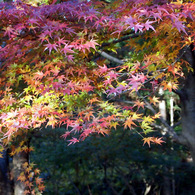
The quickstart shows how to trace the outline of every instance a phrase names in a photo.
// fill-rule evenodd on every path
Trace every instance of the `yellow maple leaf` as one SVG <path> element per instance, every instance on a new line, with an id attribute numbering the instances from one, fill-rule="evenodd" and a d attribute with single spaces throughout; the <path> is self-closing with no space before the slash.
<path id="1" fill-rule="evenodd" d="M 157 113 L 153 116 L 153 120 L 154 119 L 160 118 L 161 115 L 159 111 L 158 113 Z"/>
<path id="2" fill-rule="evenodd" d="M 136 120 L 142 117 L 142 114 L 133 113 L 132 118 L 132 120 Z"/>
<path id="3" fill-rule="evenodd" d="M 154 104 L 155 107 L 158 102 L 159 104 L 159 98 L 154 96 L 153 97 L 149 97 L 150 101 L 150 103 Z"/>

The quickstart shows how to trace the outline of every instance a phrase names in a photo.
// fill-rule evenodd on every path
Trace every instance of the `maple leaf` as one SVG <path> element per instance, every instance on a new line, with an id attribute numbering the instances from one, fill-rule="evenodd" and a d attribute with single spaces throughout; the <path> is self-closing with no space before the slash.
<path id="1" fill-rule="evenodd" d="M 124 91 L 128 89 L 128 85 L 127 85 L 124 83 L 120 84 L 119 85 L 115 90 L 118 94 L 120 94 Z"/>
<path id="2" fill-rule="evenodd" d="M 18 180 L 19 180 L 23 182 L 27 179 L 26 178 L 24 174 L 24 173 L 23 171 L 17 179 Z"/>
<path id="3" fill-rule="evenodd" d="M 99 73 L 102 74 L 108 71 L 108 69 L 106 65 L 104 64 L 103 68 L 102 66 L 99 66 Z"/>
<path id="4" fill-rule="evenodd" d="M 162 85 L 164 85 L 164 90 L 168 89 L 171 93 L 172 89 L 176 89 L 175 90 L 177 89 L 177 84 L 176 83 L 172 83 L 170 80 L 168 83 L 166 81 L 162 82 Z"/>
<path id="5" fill-rule="evenodd" d="M 43 182 L 42 178 L 37 177 L 36 179 L 35 177 L 36 184 L 39 185 Z"/>
<path id="6" fill-rule="evenodd" d="M 64 45 L 68 44 L 67 43 L 67 39 L 66 41 L 64 38 L 61 38 L 59 37 L 57 42 L 59 46 Z"/>
<path id="7" fill-rule="evenodd" d="M 182 31 L 187 35 L 188 35 L 186 31 L 185 30 L 185 26 L 182 21 L 180 21 L 177 19 L 175 19 L 175 23 L 174 21 L 173 26 L 174 26 L 180 31 L 178 32 Z"/>
<path id="8" fill-rule="evenodd" d="M 93 98 L 89 100 L 89 103 L 92 104 L 95 102 L 99 102 L 98 98 L 96 97 Z"/>
<path id="9" fill-rule="evenodd" d="M 39 35 L 39 40 L 41 40 L 41 44 L 45 41 L 49 42 L 48 37 L 43 33 Z"/>
<path id="10" fill-rule="evenodd" d="M 27 23 L 31 24 L 32 26 L 34 24 L 39 25 L 39 21 L 37 19 L 33 18 L 29 18 L 27 21 Z"/>
<path id="11" fill-rule="evenodd" d="M 159 113 L 161 112 L 157 113 L 152 117 L 155 119 L 160 118 L 161 114 Z"/>
<path id="12" fill-rule="evenodd" d="M 151 142 L 154 143 L 159 144 L 160 145 L 166 141 L 164 141 L 162 140 L 162 136 L 161 138 L 151 137 L 145 137 L 147 138 L 143 138 L 144 143 L 143 144 L 144 146 L 146 142 L 150 148 L 150 144 Z"/>
<path id="13" fill-rule="evenodd" d="M 35 79 L 42 79 L 44 75 L 45 74 L 41 71 L 39 71 L 33 74 L 35 75 L 34 78 Z"/>
<path id="14" fill-rule="evenodd" d="M 100 128 L 99 130 L 98 128 L 98 134 L 102 134 L 104 136 L 107 134 L 109 134 L 110 130 L 104 128 Z"/>
<path id="15" fill-rule="evenodd" d="M 10 37 L 14 36 L 12 35 L 17 35 L 17 32 L 16 34 L 15 29 L 10 26 L 6 27 L 3 27 L 3 30 L 5 30 L 4 36 L 8 35 Z"/>
<path id="16" fill-rule="evenodd" d="M 143 138 L 144 143 L 142 144 L 145 145 L 147 143 L 150 148 L 150 143 L 153 142 L 153 137 L 145 137 L 147 138 Z"/>
<path id="17" fill-rule="evenodd" d="M 138 91 L 140 86 L 140 82 L 134 81 L 132 82 L 131 82 L 128 84 L 132 86 L 130 88 L 133 92 L 133 90 Z"/>
<path id="18" fill-rule="evenodd" d="M 162 140 L 162 136 L 161 138 L 153 138 L 153 142 L 160 145 L 166 141 L 164 141 Z"/>
<path id="19" fill-rule="evenodd" d="M 24 195 L 32 193 L 32 192 L 29 191 L 31 190 L 25 190 L 24 193 Z"/>
<path id="20" fill-rule="evenodd" d="M 106 76 L 110 78 L 111 79 L 117 79 L 118 74 L 113 71 L 110 71 Z"/>
<path id="21" fill-rule="evenodd" d="M 117 90 L 115 88 L 111 87 L 109 87 L 109 89 L 105 92 L 109 92 L 107 95 L 107 97 L 111 95 L 116 95 L 117 93 L 116 94 Z"/>
<path id="22" fill-rule="evenodd" d="M 124 128 L 127 128 L 128 125 L 129 129 L 133 128 L 132 127 L 132 125 L 137 126 L 133 121 L 132 117 L 127 117 L 129 118 L 125 121 L 124 126 L 125 124 Z"/>
<path id="23" fill-rule="evenodd" d="M 37 167 L 34 171 L 35 175 L 38 174 L 40 174 L 40 171 Z"/>
<path id="24" fill-rule="evenodd" d="M 72 133 L 69 131 L 67 132 L 65 132 L 61 137 L 65 139 Z"/>
<path id="25" fill-rule="evenodd" d="M 118 122 L 112 122 L 114 121 L 110 122 L 110 127 L 114 127 L 115 131 L 116 129 L 117 124 L 118 126 Z"/>
<path id="26" fill-rule="evenodd" d="M 49 49 L 49 54 L 51 54 L 52 49 L 56 50 L 58 53 L 57 47 L 59 46 L 55 43 L 53 44 L 49 43 L 43 46 L 47 46 L 46 47 L 44 50 L 44 51 L 48 49 Z"/>
<path id="27" fill-rule="evenodd" d="M 138 30 L 142 32 L 143 30 L 144 25 L 138 23 L 133 26 L 133 27 L 136 34 Z"/>
<path id="28" fill-rule="evenodd" d="M 148 19 L 144 25 L 144 26 L 146 30 L 152 29 L 154 31 L 156 30 L 152 27 L 154 26 L 149 25 L 155 22 L 153 21 L 149 21 Z"/>
<path id="29" fill-rule="evenodd" d="M 89 118 L 93 116 L 93 111 L 90 111 L 86 113 L 85 116 L 88 121 L 91 119 Z"/>
<path id="30" fill-rule="evenodd" d="M 178 71 L 178 69 L 171 65 L 172 66 L 168 66 L 168 70 L 170 73 L 171 71 L 174 76 L 175 76 L 175 75 Z"/>
<path id="31" fill-rule="evenodd" d="M 144 107 L 145 103 L 144 102 L 140 102 L 138 99 L 134 104 L 133 108 L 134 107 L 138 106 L 137 107 L 139 108 L 137 108 L 138 110 L 141 106 L 144 110 Z"/>
<path id="32" fill-rule="evenodd" d="M 158 102 L 159 104 L 159 98 L 158 98 L 154 96 L 155 97 L 149 97 L 150 101 L 150 103 L 154 104 L 155 107 Z"/>
<path id="33" fill-rule="evenodd" d="M 132 118 L 134 120 L 136 120 L 142 117 L 142 114 L 133 113 Z"/>
<path id="34" fill-rule="evenodd" d="M 89 50 L 90 52 L 90 48 L 92 48 L 96 50 L 96 47 L 94 46 L 99 45 L 96 41 L 97 40 L 89 40 L 91 41 L 87 41 L 83 46 L 85 46 L 83 47 Z"/>
<path id="35" fill-rule="evenodd" d="M 43 192 L 45 190 L 45 186 L 42 184 L 37 186 L 39 187 L 38 188 L 40 192 Z"/>
<path id="36" fill-rule="evenodd" d="M 60 50 L 65 54 L 66 57 L 67 53 L 76 53 L 70 48 L 73 48 L 73 45 L 69 45 L 65 43 L 64 46 L 64 48 Z"/>
<path id="37" fill-rule="evenodd" d="M 80 136 L 80 139 L 85 139 L 88 135 L 89 137 L 89 133 L 90 135 L 93 131 L 93 130 L 88 128 L 87 130 L 86 128 Z"/>
<path id="38" fill-rule="evenodd" d="M 68 146 L 72 144 L 74 144 L 80 141 L 78 139 L 73 137 L 73 138 L 67 141 L 71 142 L 68 144 Z"/>

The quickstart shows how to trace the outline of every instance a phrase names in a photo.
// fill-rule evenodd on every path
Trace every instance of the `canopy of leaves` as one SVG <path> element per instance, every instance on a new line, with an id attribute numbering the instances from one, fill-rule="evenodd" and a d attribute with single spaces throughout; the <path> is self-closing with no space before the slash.
<path id="1" fill-rule="evenodd" d="M 80 133 L 79 139 L 74 138 L 70 139 L 70 144 L 83 140 L 90 134 L 95 133 L 107 134 L 112 126 L 121 124 L 131 130 L 138 125 L 142 127 L 143 132 L 147 132 L 155 118 L 152 113 L 143 119 L 139 109 L 145 106 L 151 95 L 155 94 L 159 86 L 170 91 L 178 88 L 178 79 L 184 77 L 183 70 L 190 70 L 189 66 L 181 61 L 182 54 L 180 52 L 181 48 L 188 47 L 194 41 L 194 3 L 183 3 L 179 1 L 174 3 L 160 3 L 147 0 L 137 1 L 122 1 L 118 0 L 110 4 L 98 1 L 67 1 L 59 4 L 43 5 L 36 7 L 17 1 L 11 4 L 5 3 L 0 3 L 0 37 L 1 45 L 0 49 L 1 69 L 0 89 L 1 97 L 0 130 L 6 144 L 17 136 L 43 126 L 55 126 L 66 125 L 68 131 L 63 135 L 64 139 L 72 133 Z M 116 68 L 108 68 L 103 60 L 94 58 L 105 43 L 112 42 L 104 48 L 113 50 L 114 41 L 128 34 L 137 34 L 137 39 L 126 39 L 126 46 L 132 48 L 139 56 L 134 62 L 134 57 Z M 109 100 L 118 96 L 124 95 L 140 94 L 145 88 L 150 88 L 144 99 L 140 98 L 138 107 L 134 105 L 131 109 L 119 104 L 102 101 L 102 95 L 105 94 Z M 158 139 L 151 138 L 153 142 L 159 143 Z M 151 139 L 146 138 L 145 142 L 150 143 Z M 156 100 L 152 99 L 154 106 Z M 120 78 L 125 74 L 125 79 Z M 137 100 L 140 97 L 136 95 Z"/>

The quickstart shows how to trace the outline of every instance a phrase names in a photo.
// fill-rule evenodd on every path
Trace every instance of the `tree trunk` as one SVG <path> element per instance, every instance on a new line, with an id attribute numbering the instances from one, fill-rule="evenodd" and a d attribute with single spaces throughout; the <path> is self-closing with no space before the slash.
<path id="1" fill-rule="evenodd" d="M 180 93 L 179 92 L 181 102 L 181 106 L 182 112 L 181 110 L 182 124 L 182 135 L 185 139 L 186 141 L 186 145 L 189 147 L 193 161 L 193 162 L 195 166 L 195 72 L 191 72 L 186 79 L 185 85 L 184 86 Z M 192 45 L 187 51 L 185 56 L 187 61 L 191 64 L 191 66 L 195 71 L 195 54 L 193 50 L 194 49 Z"/>
<path id="2" fill-rule="evenodd" d="M 189 146 L 194 163 L 195 165 L 195 75 L 193 74 L 191 74 L 187 79 L 187 81 L 185 85 L 185 87 L 182 91 L 182 96 L 180 96 L 181 100 L 181 105 L 182 111 L 181 116 L 182 114 L 182 133 L 183 137 L 187 140 L 187 145 Z"/>
<path id="3" fill-rule="evenodd" d="M 13 158 L 13 167 L 14 183 L 14 195 L 23 195 L 25 190 L 26 190 L 26 188 L 25 184 L 18 180 L 18 176 L 19 177 L 21 173 L 25 171 L 23 167 L 23 164 L 26 162 L 28 162 L 28 157 L 29 157 L 28 153 L 22 152 L 18 153 L 20 154 L 15 154 Z"/>

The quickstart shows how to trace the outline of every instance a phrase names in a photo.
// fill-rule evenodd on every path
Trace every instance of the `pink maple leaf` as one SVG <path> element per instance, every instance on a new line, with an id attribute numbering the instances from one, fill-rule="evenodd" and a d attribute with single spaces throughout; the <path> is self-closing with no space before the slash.
<path id="1" fill-rule="evenodd" d="M 63 49 L 60 50 L 65 54 L 66 57 L 67 53 L 76 53 L 70 48 L 73 48 L 73 45 L 69 45 L 65 43 L 65 45 Z"/>
<path id="2" fill-rule="evenodd" d="M 49 43 L 45 45 L 43 45 L 47 47 L 43 50 L 45 51 L 45 50 L 49 49 L 49 54 L 51 54 L 51 50 L 54 49 L 57 51 L 57 47 L 55 46 L 57 46 L 55 42 L 54 44 Z"/>
<path id="3" fill-rule="evenodd" d="M 136 34 L 138 30 L 142 32 L 144 25 L 142 25 L 138 23 L 133 26 L 135 31 Z"/>
<path id="4" fill-rule="evenodd" d="M 61 43 L 62 45 L 66 45 L 67 40 L 66 40 L 63 38 L 58 38 L 57 44 L 58 43 L 60 47 Z"/>
<path id="5" fill-rule="evenodd" d="M 122 92 L 126 90 L 128 86 L 125 86 L 121 84 L 116 88 L 117 93 L 121 94 Z"/>
<path id="6" fill-rule="evenodd" d="M 94 131 L 91 129 L 87 128 L 87 130 L 86 128 L 80 136 L 81 139 L 85 139 L 88 135 L 92 133 Z"/>
<path id="7" fill-rule="evenodd" d="M 114 88 L 109 87 L 111 88 L 106 91 L 107 93 L 108 91 L 108 95 L 106 96 L 110 96 L 112 94 L 116 95 L 117 90 Z"/>
<path id="8" fill-rule="evenodd" d="M 177 28 L 179 31 L 179 32 L 182 31 L 186 34 L 188 33 L 185 31 L 185 26 L 182 21 L 180 21 L 176 19 L 174 23 L 173 22 L 173 26 Z"/>
<path id="9" fill-rule="evenodd" d="M 116 73 L 113 71 L 109 72 L 106 76 L 109 76 L 111 80 L 112 79 L 117 79 L 117 75 L 118 77 L 117 73 Z"/>
<path id="10" fill-rule="evenodd" d="M 15 28 L 13 28 L 9 26 L 5 28 L 3 28 L 5 31 L 4 36 L 8 35 L 10 38 L 12 34 L 12 36 L 17 34 L 14 29 Z"/>
<path id="11" fill-rule="evenodd" d="M 100 66 L 99 65 L 99 70 L 100 74 L 102 74 L 108 71 L 108 69 L 106 65 L 102 66 L 104 67 Z"/>
<path id="12" fill-rule="evenodd" d="M 93 39 L 89 41 L 88 41 L 84 44 L 84 48 L 88 49 L 88 51 L 91 47 L 92 48 L 96 50 L 95 46 L 98 45 L 100 45 L 95 41 L 97 40 L 93 40 Z"/>
<path id="13" fill-rule="evenodd" d="M 30 20 L 29 18 L 27 22 L 32 25 L 34 24 L 39 25 L 38 20 L 34 18 L 30 18 Z"/>
<path id="14" fill-rule="evenodd" d="M 73 138 L 67 141 L 71 142 L 68 144 L 68 146 L 72 144 L 74 144 L 80 141 L 76 138 Z"/>
<path id="15" fill-rule="evenodd" d="M 149 25 L 155 22 L 153 21 L 149 21 L 148 19 L 144 25 L 144 26 L 146 30 L 152 29 L 154 31 L 156 30 L 152 27 L 154 26 Z"/>
<path id="16" fill-rule="evenodd" d="M 61 136 L 64 140 L 65 139 L 72 133 L 69 131 L 67 132 L 66 132 Z"/>

